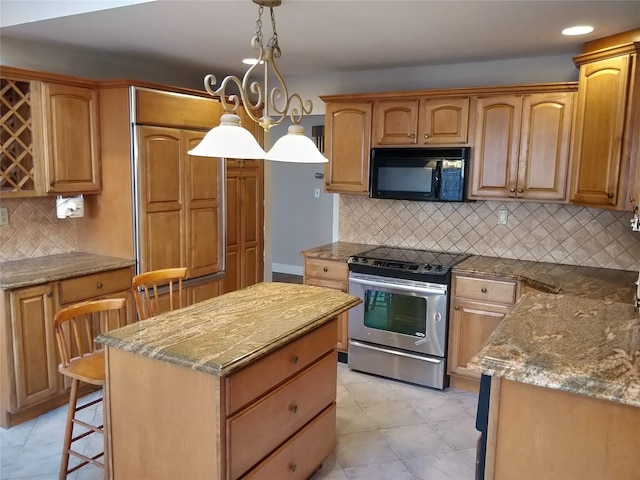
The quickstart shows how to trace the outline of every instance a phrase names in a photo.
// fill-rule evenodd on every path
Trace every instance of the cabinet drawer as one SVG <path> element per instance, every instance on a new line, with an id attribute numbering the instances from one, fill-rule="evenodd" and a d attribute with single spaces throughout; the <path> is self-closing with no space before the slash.
<path id="1" fill-rule="evenodd" d="M 59 282 L 60 300 L 61 305 L 78 302 L 122 291 L 127 291 L 131 289 L 132 276 L 132 272 L 130 268 L 123 268 L 64 280 Z"/>
<path id="2" fill-rule="evenodd" d="M 318 358 L 336 347 L 337 339 L 337 320 L 335 319 L 310 333 L 270 354 L 259 362 L 249 366 L 229 376 L 226 381 L 226 412 L 227 416 L 231 415 L 253 400 L 259 397 L 306 367 Z"/>
<path id="3" fill-rule="evenodd" d="M 333 261 L 313 259 L 305 259 L 304 273 L 305 277 L 314 277 L 335 280 L 348 282 L 348 273 L 349 275 L 348 267 L 346 262 Z"/>
<path id="4" fill-rule="evenodd" d="M 515 303 L 516 297 L 516 283 L 511 281 L 506 281 L 458 276 L 455 280 L 455 296 L 469 298 L 491 302 L 510 304 Z"/>
<path id="5" fill-rule="evenodd" d="M 334 289 L 339 290 L 345 293 L 348 293 L 348 282 L 343 282 L 318 278 L 310 278 L 304 277 L 304 285 L 316 286 Z"/>
<path id="6" fill-rule="evenodd" d="M 334 351 L 253 405 L 227 421 L 227 441 L 230 475 L 232 479 L 238 478 L 281 445 L 324 409 L 336 400 L 337 355 Z"/>
<path id="7" fill-rule="evenodd" d="M 309 478 L 323 461 L 329 456 L 335 447 L 336 437 L 336 404 L 334 403 L 317 417 L 248 474 L 242 479 L 280 479 L 303 480 Z"/>

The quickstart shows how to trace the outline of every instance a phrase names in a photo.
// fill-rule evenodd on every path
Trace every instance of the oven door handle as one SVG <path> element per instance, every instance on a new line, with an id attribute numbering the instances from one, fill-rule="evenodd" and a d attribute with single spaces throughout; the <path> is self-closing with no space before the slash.
<path id="1" fill-rule="evenodd" d="M 367 280 L 355 277 L 352 277 L 348 280 L 354 284 L 400 290 L 410 292 L 416 292 L 430 294 L 446 295 L 447 291 L 447 286 L 439 286 L 427 287 L 412 285 L 405 285 L 397 283 L 378 282 L 373 280 Z"/>
<path id="2" fill-rule="evenodd" d="M 431 363 L 438 364 L 442 363 L 443 359 L 439 359 L 420 356 L 401 351 L 388 349 L 363 343 L 350 339 L 349 343 L 357 347 L 377 351 L 394 355 L 399 356 L 406 357 L 423 361 Z"/>

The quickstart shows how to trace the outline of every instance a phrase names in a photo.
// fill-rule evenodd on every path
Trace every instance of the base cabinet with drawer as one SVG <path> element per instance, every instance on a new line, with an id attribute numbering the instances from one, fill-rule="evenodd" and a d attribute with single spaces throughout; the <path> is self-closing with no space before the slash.
<path id="1" fill-rule="evenodd" d="M 472 357 L 480 351 L 481 347 L 512 307 L 518 297 L 519 286 L 517 281 L 492 277 L 460 275 L 455 273 L 452 277 L 452 286 L 453 296 L 451 302 L 451 310 L 449 331 L 448 370 L 450 377 L 450 386 L 477 392 L 479 388 L 479 374 L 467 368 L 467 364 Z"/>
<path id="2" fill-rule="evenodd" d="M 59 362 L 53 327 L 53 318 L 57 310 L 78 302 L 109 297 L 127 298 L 127 324 L 134 320 L 134 304 L 131 297 L 132 266 L 73 278 L 0 292 L 0 307 L 2 314 L 0 329 L 2 344 L 0 366 L 0 426 L 7 428 L 30 419 L 68 402 L 68 390 L 70 386 L 58 371 Z M 89 392 L 93 387 L 82 385 L 80 394 Z"/>
<path id="3" fill-rule="evenodd" d="M 336 392 L 337 376 L 336 323 L 335 318 L 227 375 L 217 376 L 107 346 L 107 407 L 110 413 L 111 478 L 159 478 L 262 479 L 308 479 L 334 450 L 336 438 Z"/>
<path id="4" fill-rule="evenodd" d="M 323 287 L 339 290 L 348 294 L 348 280 L 349 272 L 347 264 L 342 261 L 309 258 L 305 258 L 303 283 L 307 285 Z M 338 316 L 338 336 L 337 347 L 340 352 L 347 352 L 348 348 L 348 311 Z"/>

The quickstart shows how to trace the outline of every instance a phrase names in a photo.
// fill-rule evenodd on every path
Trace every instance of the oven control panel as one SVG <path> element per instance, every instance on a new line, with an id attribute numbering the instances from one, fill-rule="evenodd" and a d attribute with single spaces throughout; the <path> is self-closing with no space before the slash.
<path id="1" fill-rule="evenodd" d="M 422 274 L 441 275 L 446 275 L 449 271 L 449 267 L 437 264 L 421 264 L 369 258 L 360 256 L 352 256 L 347 260 L 350 270 L 365 273 L 381 273 L 385 271 L 395 271 L 411 273 L 418 275 Z"/>

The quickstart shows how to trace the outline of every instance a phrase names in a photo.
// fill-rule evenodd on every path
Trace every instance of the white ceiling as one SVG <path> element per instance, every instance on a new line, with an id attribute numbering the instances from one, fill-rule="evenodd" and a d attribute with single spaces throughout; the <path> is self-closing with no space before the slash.
<path id="1" fill-rule="evenodd" d="M 640 1 L 530 1 L 454 0 L 441 1 L 363 0 L 284 0 L 275 12 L 282 57 L 277 63 L 283 74 L 307 74 L 322 71 L 349 71 L 562 54 L 580 53 L 583 42 L 640 27 Z M 170 66 L 186 65 L 212 72 L 242 72 L 245 68 L 239 60 L 252 55 L 250 44 L 258 14 L 258 7 L 249 0 L 198 0 L 68 1 L 1 0 L 0 5 L 0 37 L 55 44 L 112 55 L 154 60 Z M 564 37 L 560 33 L 563 27 L 587 23 L 595 27 L 594 33 L 579 37 Z M 263 35 L 272 36 L 268 9 L 263 16 Z"/>

